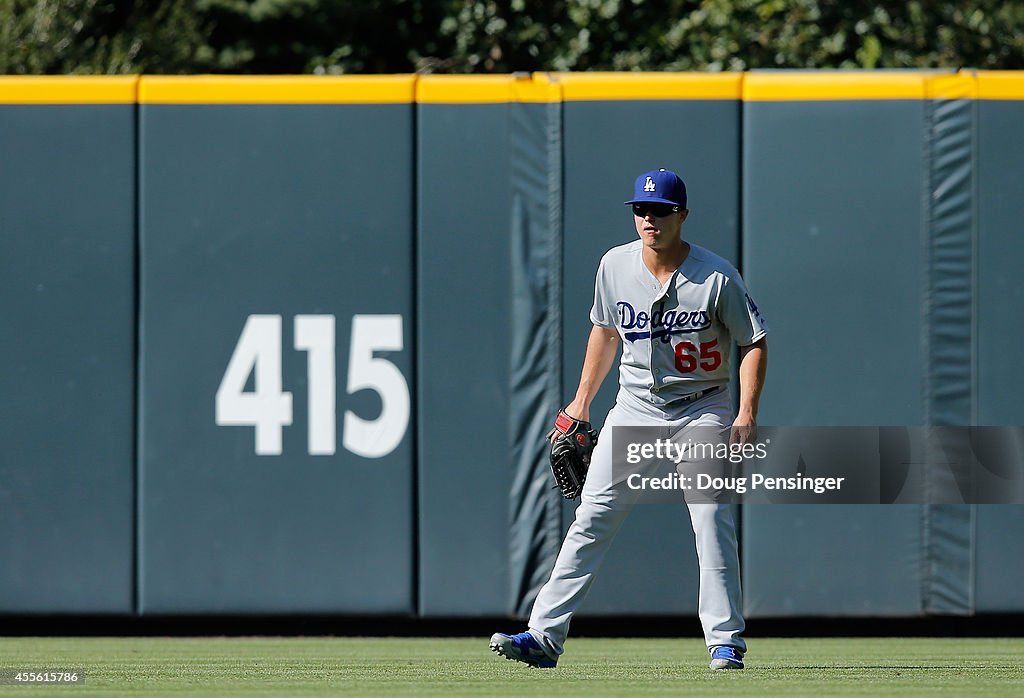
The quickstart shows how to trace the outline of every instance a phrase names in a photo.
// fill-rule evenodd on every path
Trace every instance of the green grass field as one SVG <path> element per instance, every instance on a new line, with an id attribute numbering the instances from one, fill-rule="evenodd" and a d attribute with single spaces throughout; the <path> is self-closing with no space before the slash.
<path id="1" fill-rule="evenodd" d="M 646 695 L 839 696 L 1019 696 L 1024 694 L 1024 639 L 936 639 L 901 638 L 752 639 L 744 672 L 710 672 L 702 642 L 692 639 L 572 639 L 557 670 L 536 670 L 492 655 L 487 647 L 487 638 L 258 638 L 0 638 L 0 668 L 84 668 L 87 683 L 77 686 L 0 686 L 0 695 L 115 696 L 126 695 L 231 696 L 425 695 L 448 696 L 642 696 Z"/>

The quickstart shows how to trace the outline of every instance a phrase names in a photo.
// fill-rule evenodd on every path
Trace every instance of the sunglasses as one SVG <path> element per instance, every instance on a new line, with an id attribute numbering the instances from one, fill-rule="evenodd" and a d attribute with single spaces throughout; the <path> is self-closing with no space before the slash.
<path id="1" fill-rule="evenodd" d="M 633 203 L 632 208 L 633 212 L 636 216 L 645 217 L 650 213 L 655 217 L 664 217 L 668 216 L 672 213 L 680 211 L 680 207 L 675 205 L 660 203 Z"/>

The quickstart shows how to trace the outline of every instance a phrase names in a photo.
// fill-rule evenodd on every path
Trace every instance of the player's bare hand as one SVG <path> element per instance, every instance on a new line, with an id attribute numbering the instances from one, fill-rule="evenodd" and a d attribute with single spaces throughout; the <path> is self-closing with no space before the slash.
<path id="1" fill-rule="evenodd" d="M 579 399 L 575 399 L 567 405 L 564 410 L 566 414 L 575 419 L 582 421 L 590 421 L 589 414 L 589 405 Z"/>
<path id="2" fill-rule="evenodd" d="M 589 406 L 576 398 L 564 408 L 565 413 L 569 416 L 577 420 L 589 422 Z M 553 442 L 558 433 L 557 429 L 553 428 L 547 435 L 549 442 Z"/>
<path id="3" fill-rule="evenodd" d="M 752 443 L 756 440 L 757 432 L 757 428 L 756 421 L 752 415 L 744 414 L 740 414 L 734 421 L 730 433 L 730 444 L 743 444 Z"/>

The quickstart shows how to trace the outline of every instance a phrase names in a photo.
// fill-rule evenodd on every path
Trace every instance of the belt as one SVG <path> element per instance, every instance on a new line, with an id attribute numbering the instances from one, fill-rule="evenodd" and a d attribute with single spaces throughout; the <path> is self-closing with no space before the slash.
<path id="1" fill-rule="evenodd" d="M 705 396 L 713 394 L 721 390 L 723 386 L 716 386 L 711 388 L 696 392 L 674 400 L 673 402 L 689 402 L 697 400 Z"/>

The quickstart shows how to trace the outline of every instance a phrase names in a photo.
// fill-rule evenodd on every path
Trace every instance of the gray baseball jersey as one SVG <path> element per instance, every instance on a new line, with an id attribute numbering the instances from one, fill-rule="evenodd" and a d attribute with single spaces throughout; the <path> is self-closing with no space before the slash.
<path id="1" fill-rule="evenodd" d="M 689 255 L 665 285 L 660 284 L 644 263 L 642 257 L 643 241 L 636 241 L 610 249 L 602 258 L 596 279 L 594 304 L 589 317 L 596 326 L 617 329 L 623 344 L 619 373 L 620 392 L 662 408 L 691 393 L 728 383 L 730 379 L 730 357 L 733 341 L 742 346 L 752 344 L 766 335 L 767 327 L 738 272 L 720 256 L 691 243 Z"/>

